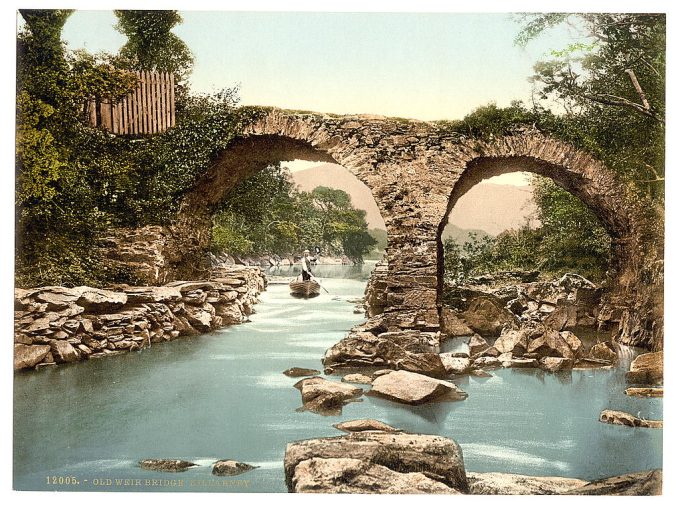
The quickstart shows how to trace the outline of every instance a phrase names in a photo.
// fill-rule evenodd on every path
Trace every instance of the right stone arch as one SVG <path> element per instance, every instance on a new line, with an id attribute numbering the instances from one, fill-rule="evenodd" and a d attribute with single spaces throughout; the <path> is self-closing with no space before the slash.
<path id="1" fill-rule="evenodd" d="M 441 234 L 448 221 L 448 216 L 460 198 L 475 185 L 487 178 L 512 172 L 530 172 L 549 178 L 578 198 L 594 212 L 612 238 L 612 246 L 606 291 L 599 313 L 601 321 L 618 326 L 617 339 L 623 343 L 657 349 L 663 347 L 663 210 L 645 206 L 629 185 L 597 159 L 567 143 L 547 136 L 535 129 L 487 141 L 467 141 L 459 145 L 451 157 L 454 179 L 448 205 L 439 225 L 438 244 L 438 293 L 440 297 L 443 286 L 443 250 Z"/>

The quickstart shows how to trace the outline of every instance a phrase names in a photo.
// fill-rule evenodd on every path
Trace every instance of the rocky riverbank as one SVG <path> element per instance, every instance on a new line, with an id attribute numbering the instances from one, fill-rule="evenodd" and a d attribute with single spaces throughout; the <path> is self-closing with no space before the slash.
<path id="1" fill-rule="evenodd" d="M 32 289 L 15 289 L 14 370 L 28 369 L 103 357 L 137 350 L 158 343 L 207 332 L 223 326 L 244 322 L 251 313 L 260 293 L 266 287 L 266 279 L 259 268 L 234 265 L 213 270 L 211 281 L 174 281 L 162 286 L 136 286 L 118 285 L 105 290 L 85 286 L 70 288 L 51 286 Z"/>

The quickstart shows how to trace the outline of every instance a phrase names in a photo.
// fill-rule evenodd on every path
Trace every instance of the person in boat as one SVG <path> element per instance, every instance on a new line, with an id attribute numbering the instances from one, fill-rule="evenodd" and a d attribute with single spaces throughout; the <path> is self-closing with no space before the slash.
<path id="1" fill-rule="evenodd" d="M 311 269 L 312 263 L 312 259 L 310 255 L 310 250 L 304 250 L 303 256 L 301 259 L 302 273 L 302 277 L 303 281 L 311 280 L 312 276 Z"/>

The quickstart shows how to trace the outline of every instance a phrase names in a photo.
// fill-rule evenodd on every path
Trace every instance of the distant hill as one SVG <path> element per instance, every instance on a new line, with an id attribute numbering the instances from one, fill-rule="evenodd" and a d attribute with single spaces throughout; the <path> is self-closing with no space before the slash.
<path id="1" fill-rule="evenodd" d="M 449 223 L 444 232 L 444 236 L 461 237 L 466 240 L 468 231 L 484 232 L 494 236 L 509 228 L 517 228 L 524 224 L 526 217 L 532 215 L 535 211 L 530 187 L 484 183 L 480 183 L 474 187 L 459 200 L 449 217 Z M 370 190 L 345 168 L 335 164 L 321 164 L 304 170 L 292 172 L 293 181 L 304 191 L 312 191 L 315 187 L 323 185 L 346 191 L 351 197 L 353 205 L 368 212 L 366 217 L 369 229 L 374 228 L 385 229 L 384 222 Z"/>
<path id="2" fill-rule="evenodd" d="M 491 237 L 495 236 L 480 229 L 463 229 L 449 223 L 445 228 L 442 234 L 442 240 L 453 239 L 457 244 L 462 245 L 469 241 L 469 234 L 472 233 L 476 234 L 479 239 L 486 237 Z"/>

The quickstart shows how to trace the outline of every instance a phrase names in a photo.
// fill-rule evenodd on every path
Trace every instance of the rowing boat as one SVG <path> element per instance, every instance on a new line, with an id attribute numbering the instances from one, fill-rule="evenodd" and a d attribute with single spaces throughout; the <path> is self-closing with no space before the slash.
<path id="1" fill-rule="evenodd" d="M 314 297 L 320 294 L 320 286 L 318 282 L 312 280 L 300 281 L 295 280 L 289 283 L 292 296 L 307 298 Z"/>

